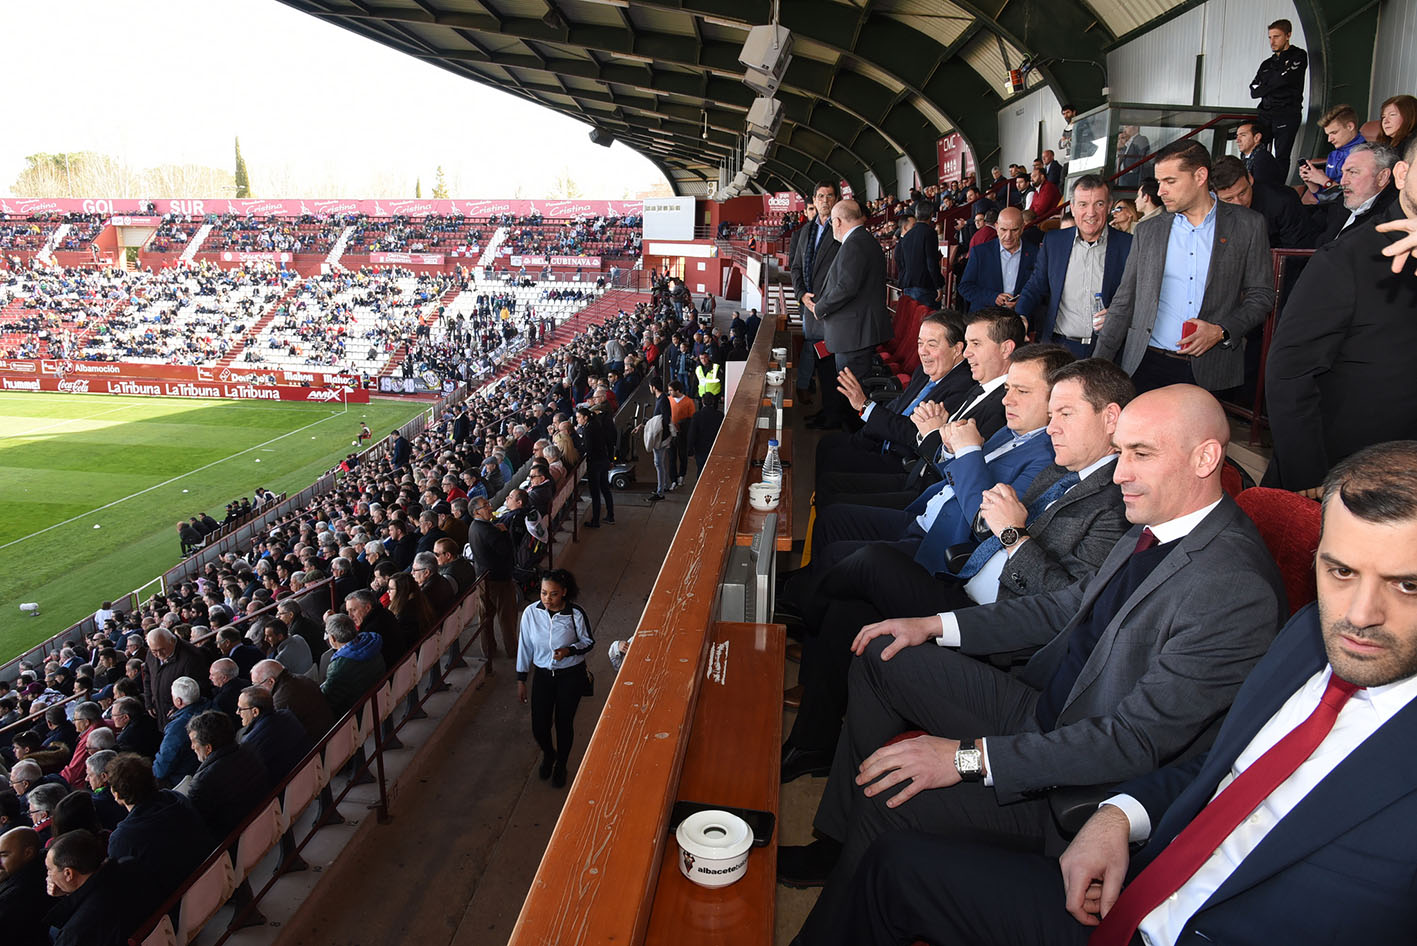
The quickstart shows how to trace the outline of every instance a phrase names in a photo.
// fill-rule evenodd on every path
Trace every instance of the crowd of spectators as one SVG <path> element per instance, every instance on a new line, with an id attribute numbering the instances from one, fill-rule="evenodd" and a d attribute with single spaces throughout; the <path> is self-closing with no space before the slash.
<path id="1" fill-rule="evenodd" d="M 396 435 L 388 449 L 349 459 L 334 489 L 281 521 L 242 552 L 229 552 L 126 614 L 105 601 L 90 637 L 69 641 L 40 666 L 23 665 L 14 687 L 0 683 L 0 728 L 42 711 L 41 721 L 0 735 L 8 776 L 0 779 L 0 810 L 5 830 L 34 828 L 36 856 L 69 860 L 70 848 L 81 849 L 79 870 L 93 874 L 107 851 L 109 868 L 142 888 L 108 922 L 131 927 L 167 898 L 351 705 L 467 592 L 485 595 L 477 633 L 490 660 L 501 648 L 515 661 L 517 583 L 534 581 L 556 491 L 584 457 L 607 461 L 623 449 L 613 421 L 615 407 L 687 332 L 667 292 L 610 319 L 445 410 L 430 427 L 410 438 Z M 55 904 L 41 886 L 26 891 L 27 916 L 37 923 Z M 7 922 L 7 941 L 22 944 L 41 941 Z M 216 518 L 201 514 L 183 525 L 210 531 Z M 87 927 L 77 916 L 63 923 L 64 936 Z M 499 300 L 488 294 L 479 307 L 486 317 Z M 228 506 L 229 518 L 243 515 L 245 498 Z"/>
<path id="2" fill-rule="evenodd" d="M 535 216 L 522 218 L 514 224 L 508 224 L 508 232 L 500 251 L 505 254 L 526 255 L 597 255 L 605 257 L 638 257 L 641 245 L 641 232 L 638 218 L 633 216 L 623 218 L 600 216 L 584 216 L 558 221 L 551 221 Z"/>

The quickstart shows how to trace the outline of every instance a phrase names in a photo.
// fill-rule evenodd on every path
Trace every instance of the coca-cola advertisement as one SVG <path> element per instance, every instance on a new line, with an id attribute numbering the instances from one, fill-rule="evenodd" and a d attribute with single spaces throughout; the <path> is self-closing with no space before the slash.
<path id="1" fill-rule="evenodd" d="M 337 404 L 363 404 L 369 402 L 369 391 L 356 387 L 295 387 L 280 385 L 262 385 L 239 382 L 209 382 L 175 381 L 135 378 L 63 378 L 46 376 L 18 377 L 8 373 L 0 373 L 0 390 L 35 392 L 45 391 L 79 394 L 110 394 L 138 396 L 277 401 L 292 401 Z"/>

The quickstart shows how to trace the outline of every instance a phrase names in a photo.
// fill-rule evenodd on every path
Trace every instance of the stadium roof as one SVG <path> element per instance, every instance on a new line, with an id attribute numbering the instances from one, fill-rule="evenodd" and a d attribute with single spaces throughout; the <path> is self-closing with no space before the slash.
<path id="1" fill-rule="evenodd" d="M 1104 47 L 1188 3 L 1173 0 L 780 0 L 780 24 L 793 32 L 793 58 L 777 95 L 783 104 L 784 120 L 754 185 L 766 190 L 810 191 L 813 180 L 842 177 L 863 194 L 866 171 L 872 172 L 886 192 L 894 191 L 897 155 L 908 155 L 926 184 L 937 176 L 936 140 L 951 131 L 960 131 L 983 165 L 997 152 L 997 111 L 1004 103 L 1005 75 L 1028 55 L 1039 65 L 1028 76 L 1028 88 L 1047 82 L 1061 99 L 1085 110 L 1102 101 Z M 754 92 L 743 84 L 739 56 L 749 27 L 770 22 L 773 3 L 762 0 L 416 0 L 281 0 L 286 4 L 435 65 L 569 115 L 607 132 L 656 163 L 679 194 L 705 194 L 717 184 L 720 162 L 741 145 Z"/>

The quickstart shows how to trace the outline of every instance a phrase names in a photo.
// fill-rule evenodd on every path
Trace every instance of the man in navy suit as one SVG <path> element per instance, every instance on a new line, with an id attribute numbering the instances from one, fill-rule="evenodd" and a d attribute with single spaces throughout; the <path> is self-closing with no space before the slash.
<path id="1" fill-rule="evenodd" d="M 1148 943 L 1409 943 L 1417 939 L 1417 907 L 1409 881 L 1417 870 L 1417 761 L 1410 749 L 1417 732 L 1417 473 L 1417 441 L 1395 441 L 1364 449 L 1333 469 L 1323 487 L 1323 527 L 1316 561 L 1318 601 L 1296 614 L 1242 685 L 1209 752 L 1127 783 L 1088 820 L 1059 861 L 966 842 L 950 843 L 907 832 L 888 835 L 872 846 L 853 882 L 854 899 L 839 932 L 813 942 L 902 943 L 923 937 L 932 942 L 1109 944 L 1143 940 Z M 1131 857 L 1128 844 L 1144 841 L 1147 845 Z"/>
<path id="2" fill-rule="evenodd" d="M 1039 341 L 1063 345 L 1080 357 L 1090 357 L 1094 315 L 1109 304 L 1121 280 L 1132 239 L 1131 235 L 1107 225 L 1110 191 L 1106 182 L 1096 175 L 1084 175 L 1074 183 L 1070 204 L 1076 224 L 1075 228 L 1054 230 L 1044 235 L 1031 276 L 1019 294 L 1015 310 L 1029 322 Z"/>
<path id="3" fill-rule="evenodd" d="M 1037 248 L 1022 241 L 1023 215 L 1017 208 L 1005 208 L 999 212 L 995 228 L 999 237 L 975 247 L 971 252 L 958 290 L 967 304 L 967 311 L 992 306 L 1013 307 L 1017 296 L 1027 284 L 1035 264 Z"/>
<path id="4" fill-rule="evenodd" d="M 901 473 L 903 458 L 913 458 L 917 430 L 910 418 L 916 408 L 927 401 L 941 403 L 951 412 L 962 404 L 966 393 L 974 386 L 970 366 L 964 357 L 965 325 L 955 312 L 943 311 L 924 316 L 918 331 L 917 350 L 921 363 L 903 391 L 888 403 L 871 403 L 856 376 L 845 368 L 839 375 L 838 388 L 865 424 L 856 433 L 832 432 L 825 435 L 817 444 L 815 474 L 820 485 L 823 476 L 835 472 L 864 473 Z"/>
<path id="5" fill-rule="evenodd" d="M 1033 345 L 1016 350 L 1008 370 L 1009 382 L 1003 400 L 1007 425 L 986 440 L 972 419 L 947 425 L 944 429 L 944 445 L 936 462 L 944 478 L 921 495 L 906 509 L 836 504 L 832 516 L 820 518 L 814 536 L 814 552 L 810 565 L 791 575 L 779 593 L 778 611 L 802 616 L 818 596 L 818 589 L 832 567 L 861 547 L 862 542 L 890 541 L 932 574 L 948 571 L 947 553 L 950 547 L 972 540 L 983 492 L 1003 482 L 1024 493 L 1035 476 L 1052 463 L 1052 447 L 1046 432 L 1050 388 L 1047 379 L 1053 370 L 1074 359 L 1060 347 Z"/>

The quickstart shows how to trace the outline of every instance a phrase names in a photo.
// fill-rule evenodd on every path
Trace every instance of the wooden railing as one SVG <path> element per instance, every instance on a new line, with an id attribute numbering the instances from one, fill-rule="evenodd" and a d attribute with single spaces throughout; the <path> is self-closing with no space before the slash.
<path id="1" fill-rule="evenodd" d="M 727 557 L 734 545 L 748 481 L 757 474 L 753 465 L 756 424 L 774 332 L 760 330 L 706 466 L 698 480 L 643 613 L 625 661 L 608 692 L 608 698 L 511 937 L 512 946 L 584 943 L 638 944 L 646 941 L 666 847 L 673 848 L 669 822 L 690 747 L 710 644 L 716 639 L 715 604 Z M 773 760 L 778 750 L 779 720 L 775 718 L 752 727 L 734 726 L 733 740 L 753 740 L 747 729 L 770 734 Z M 774 870 L 765 859 L 749 867 L 760 875 Z M 721 798 L 697 798 L 702 802 L 726 804 Z M 781 682 L 780 672 L 770 686 L 775 694 Z M 771 901 L 762 905 L 771 919 Z"/>

